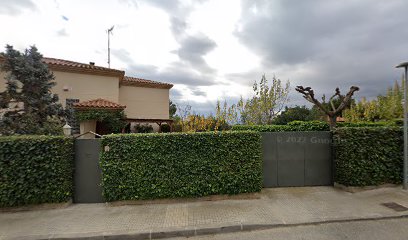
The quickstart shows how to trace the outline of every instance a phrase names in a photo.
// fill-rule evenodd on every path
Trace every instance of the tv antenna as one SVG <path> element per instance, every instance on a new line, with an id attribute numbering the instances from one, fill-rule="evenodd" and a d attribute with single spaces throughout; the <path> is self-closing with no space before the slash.
<path id="1" fill-rule="evenodd" d="M 112 30 L 113 32 L 114 26 L 113 26 L 107 30 L 108 38 L 108 66 L 110 69 L 110 37 L 111 33 L 113 36 Z"/>

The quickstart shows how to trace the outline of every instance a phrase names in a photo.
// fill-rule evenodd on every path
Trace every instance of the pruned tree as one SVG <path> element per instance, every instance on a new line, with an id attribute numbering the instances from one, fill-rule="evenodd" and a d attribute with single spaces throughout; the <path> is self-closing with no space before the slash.
<path id="1" fill-rule="evenodd" d="M 342 95 L 338 87 L 335 89 L 335 93 L 333 95 L 329 100 L 330 106 L 329 108 L 324 107 L 324 104 L 315 98 L 315 94 L 311 87 L 304 88 L 303 86 L 297 86 L 295 90 L 304 95 L 302 96 L 308 101 L 312 103 L 316 106 L 328 116 L 330 123 L 330 128 L 333 129 L 336 125 L 337 117 L 340 116 L 343 110 L 350 106 L 354 92 L 359 91 L 359 87 L 352 86 L 349 91 L 346 95 Z M 333 103 L 336 99 L 340 102 L 337 106 Z"/>

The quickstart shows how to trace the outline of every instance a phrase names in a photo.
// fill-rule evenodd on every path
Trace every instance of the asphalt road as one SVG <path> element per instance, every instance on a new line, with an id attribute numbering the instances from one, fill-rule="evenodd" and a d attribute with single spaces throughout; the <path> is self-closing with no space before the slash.
<path id="1" fill-rule="evenodd" d="M 288 227 L 284 227 L 267 230 L 254 231 L 250 232 L 244 232 L 193 237 L 188 239 L 193 240 L 208 240 L 213 239 L 222 240 L 251 239 L 255 240 L 260 239 L 287 240 L 328 240 L 359 239 L 364 240 L 368 239 L 373 240 L 408 240 L 408 218 L 401 218 L 399 219 L 376 220 L 368 221 L 342 222 L 343 223 L 328 223 L 317 225 L 312 225 Z M 188 238 L 176 238 L 179 239 L 186 239 Z"/>

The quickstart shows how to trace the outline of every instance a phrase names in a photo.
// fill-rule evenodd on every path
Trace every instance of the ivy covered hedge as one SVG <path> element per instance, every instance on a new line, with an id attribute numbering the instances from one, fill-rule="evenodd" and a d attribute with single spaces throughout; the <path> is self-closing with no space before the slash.
<path id="1" fill-rule="evenodd" d="M 245 131 L 249 130 L 261 132 L 274 132 L 297 131 L 329 131 L 330 129 L 329 124 L 325 122 L 317 121 L 295 121 L 291 122 L 286 125 L 236 125 L 232 126 L 232 131 Z"/>
<path id="2" fill-rule="evenodd" d="M 104 198 L 108 201 L 165 198 L 188 197 L 196 197 L 214 194 L 234 194 L 261 191 L 262 184 L 261 135 L 255 132 L 245 131 L 241 132 L 215 132 L 156 134 L 122 134 L 105 136 L 102 140 L 103 151 L 101 155 L 102 182 Z"/>
<path id="3" fill-rule="evenodd" d="M 124 112 L 124 111 L 113 110 L 97 109 L 90 109 L 86 110 L 76 110 L 75 112 L 75 116 L 76 118 L 79 122 L 91 120 L 95 120 L 100 122 L 104 122 L 109 129 L 112 133 L 120 133 L 122 130 L 126 125 L 126 120 L 125 122 L 126 116 Z"/>
<path id="4" fill-rule="evenodd" d="M 361 186 L 378 185 L 386 183 L 401 183 L 402 179 L 403 159 L 403 133 L 401 128 L 397 127 L 366 127 L 350 128 L 338 128 L 333 133 L 335 152 L 335 182 L 348 186 Z"/>
<path id="5" fill-rule="evenodd" d="M 62 136 L 12 136 L 10 137 L 0 137 L 0 207 L 6 207 L 30 204 L 49 203 L 64 202 L 72 198 L 73 178 L 73 140 Z"/>
<path id="6" fill-rule="evenodd" d="M 297 131 L 330 131 L 329 123 L 320 121 L 294 121 L 284 125 L 236 125 L 232 126 L 232 131 L 240 131 L 249 130 L 261 132 L 274 132 Z M 397 126 L 400 124 L 396 121 L 385 121 L 381 122 L 357 122 L 353 123 L 347 122 L 341 122 L 337 123 L 337 128 L 350 127 L 386 127 Z"/>

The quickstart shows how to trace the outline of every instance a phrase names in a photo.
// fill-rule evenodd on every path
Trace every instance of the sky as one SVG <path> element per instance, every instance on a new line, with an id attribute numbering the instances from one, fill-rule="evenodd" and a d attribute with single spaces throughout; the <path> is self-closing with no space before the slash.
<path id="1" fill-rule="evenodd" d="M 394 68 L 399 62 L 408 61 L 408 2 L 404 0 L 312 0 L 308 1 L 294 0 L 90 0 L 0 0 L 0 7 L 0 46 L 12 45 L 20 51 L 34 44 L 44 56 L 64 59 L 86 63 L 94 61 L 96 65 L 108 67 L 107 29 L 114 26 L 111 42 L 111 68 L 125 70 L 127 75 L 175 84 L 170 91 L 171 99 L 179 105 L 191 105 L 196 113 L 213 114 L 217 100 L 234 103 L 241 97 L 251 97 L 253 83 L 260 80 L 264 73 L 268 80 L 275 76 L 284 82 L 290 80 L 291 88 L 289 106 L 308 104 L 294 89 L 297 85 L 311 86 L 318 96 L 331 95 L 338 86 L 344 94 L 353 85 L 360 86 L 360 91 L 356 93 L 356 98 L 373 98 L 382 93 L 402 76 L 402 71 Z"/>

